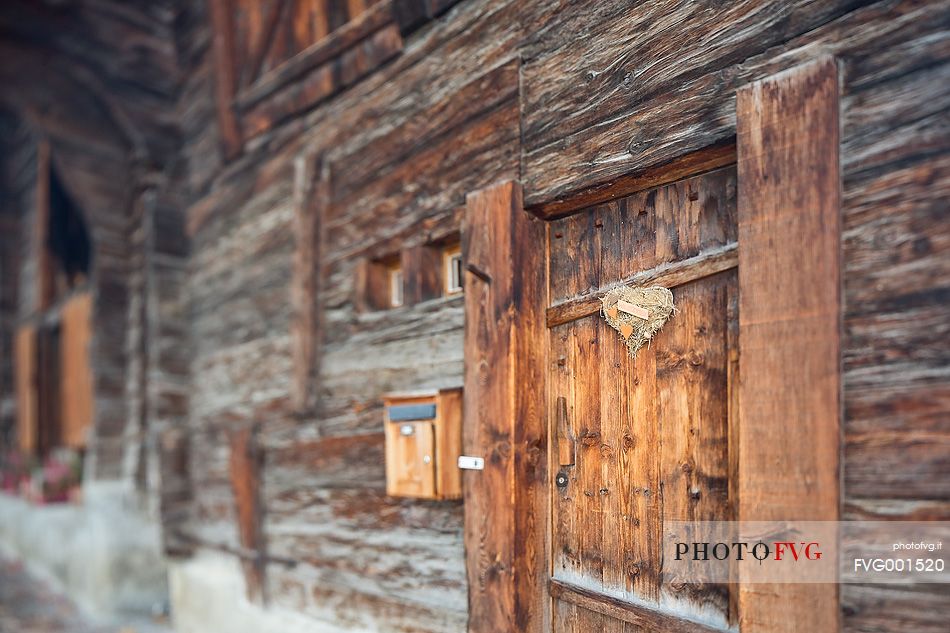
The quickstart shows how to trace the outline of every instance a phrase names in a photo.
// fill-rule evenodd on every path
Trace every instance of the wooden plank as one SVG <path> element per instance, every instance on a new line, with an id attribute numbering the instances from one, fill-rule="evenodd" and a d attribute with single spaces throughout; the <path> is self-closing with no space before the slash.
<path id="1" fill-rule="evenodd" d="M 485 470 L 464 472 L 466 558 L 469 582 L 469 632 L 541 631 L 546 601 L 536 580 L 546 560 L 544 547 L 547 429 L 543 415 L 543 300 L 546 283 L 543 242 L 543 225 L 522 210 L 520 185 L 508 181 L 468 195 L 463 250 L 468 270 L 465 282 L 465 373 L 463 446 L 465 454 L 485 457 Z"/>
<path id="2" fill-rule="evenodd" d="M 323 216 L 326 210 L 329 185 L 329 172 L 320 156 L 310 155 L 299 158 L 295 166 L 294 207 L 295 237 L 296 241 L 291 284 L 291 298 L 294 308 L 294 318 L 291 331 L 293 341 L 294 371 L 291 397 L 295 408 L 298 412 L 312 409 L 316 405 L 317 379 L 319 373 L 320 355 L 324 334 L 321 285 L 323 280 Z"/>
<path id="3" fill-rule="evenodd" d="M 330 28 L 327 36 L 318 40 L 306 49 L 262 76 L 250 87 L 244 90 L 237 96 L 236 105 L 240 110 L 245 111 L 312 71 L 325 64 L 381 29 L 393 23 L 393 17 L 389 2 L 380 2 L 336 30 Z M 326 5 L 319 7 L 322 16 L 325 16 Z M 336 1 L 327 4 L 338 4 Z"/>
<path id="4" fill-rule="evenodd" d="M 664 164 L 616 177 L 611 180 L 589 187 L 570 195 L 546 200 L 529 208 L 541 217 L 547 219 L 553 219 L 567 215 L 581 208 L 629 195 L 633 192 L 649 189 L 674 182 L 728 165 L 736 163 L 736 148 L 734 142 L 728 141 L 675 158 Z"/>
<path id="5" fill-rule="evenodd" d="M 60 353 L 63 379 L 60 383 L 61 397 L 60 415 L 62 422 L 62 441 L 65 446 L 81 448 L 86 446 L 87 434 L 93 422 L 93 374 L 90 358 L 92 338 L 92 296 L 88 291 L 71 296 L 61 308 L 61 324 Z"/>
<path id="6" fill-rule="evenodd" d="M 233 109 L 233 102 L 237 87 L 237 79 L 235 71 L 235 60 L 233 12 L 234 7 L 231 0 L 209 0 L 209 8 L 212 26 L 212 42 L 215 64 L 215 104 L 222 145 L 225 158 L 229 160 L 240 154 L 243 143 L 240 127 Z"/>
<path id="7" fill-rule="evenodd" d="M 840 413 L 840 206 L 838 77 L 836 60 L 826 57 L 745 87 L 738 93 L 739 257 L 741 371 L 739 435 L 740 446 L 756 448 L 739 452 L 739 520 L 837 520 L 839 513 Z M 838 587 L 817 584 L 781 585 L 746 584 L 740 588 L 740 628 L 744 631 L 837 631 L 839 624 Z"/>
<path id="8" fill-rule="evenodd" d="M 676 631 L 680 633 L 721 633 L 722 629 L 715 628 L 670 614 L 642 607 L 635 606 L 618 599 L 607 597 L 587 589 L 552 579 L 550 583 L 550 593 L 553 598 L 605 616 L 635 625 L 646 631 Z M 580 632 L 587 629 L 568 628 L 563 630 Z"/>
<path id="9" fill-rule="evenodd" d="M 653 341 L 656 363 L 657 423 L 659 427 L 661 507 L 663 525 L 680 521 L 731 521 L 736 519 L 729 497 L 729 452 L 728 329 L 728 296 L 737 281 L 735 271 L 729 271 L 678 287 L 676 294 L 677 313 Z M 666 582 L 661 589 L 661 603 L 678 604 L 680 613 L 721 619 L 723 626 L 734 623 L 729 621 L 729 605 L 730 593 L 728 585 L 696 582 L 678 583 Z"/>
<path id="10" fill-rule="evenodd" d="M 256 39 L 250 42 L 248 47 L 247 72 L 252 81 L 258 77 L 270 50 L 274 44 L 278 26 L 284 19 L 285 12 L 289 9 L 290 0 L 272 0 L 269 7 L 265 7 L 264 3 L 260 3 L 262 10 L 266 9 L 261 30 L 256 35 Z"/>
<path id="11" fill-rule="evenodd" d="M 298 114 L 354 83 L 402 51 L 403 43 L 395 24 L 388 24 L 361 39 L 335 57 L 318 66 L 284 90 L 278 90 L 266 98 L 259 99 L 248 105 L 238 104 L 238 109 L 242 112 L 241 123 L 243 133 L 249 138 L 265 133 L 294 115 Z"/>
<path id="12" fill-rule="evenodd" d="M 722 272 L 738 266 L 738 246 L 733 243 L 701 253 L 697 256 L 674 262 L 661 264 L 653 268 L 640 271 L 629 276 L 622 281 L 596 290 L 592 293 L 558 303 L 546 309 L 546 319 L 547 327 L 552 327 L 570 322 L 598 312 L 602 304 L 601 299 L 613 288 L 624 285 L 637 285 L 656 284 L 671 288 Z"/>
<path id="13" fill-rule="evenodd" d="M 246 427 L 231 434 L 230 441 L 230 480 L 233 493 L 240 546 L 252 553 L 252 557 L 242 559 L 248 600 L 256 602 L 264 602 L 265 541 L 262 529 L 263 509 L 260 499 L 260 472 L 263 458 L 263 454 L 256 438 L 257 432 L 253 427 Z"/>

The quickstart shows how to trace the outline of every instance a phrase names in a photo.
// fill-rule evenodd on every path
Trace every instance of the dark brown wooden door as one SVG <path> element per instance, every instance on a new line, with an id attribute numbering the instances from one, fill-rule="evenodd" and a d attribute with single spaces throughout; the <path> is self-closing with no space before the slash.
<path id="1" fill-rule="evenodd" d="M 551 441 L 549 565 L 553 631 L 560 633 L 588 631 L 700 631 L 725 629 L 736 625 L 736 596 L 728 586 L 675 586 L 664 582 L 660 535 L 666 522 L 681 520 L 734 520 L 737 460 L 734 423 L 738 364 L 738 322 L 736 172 L 734 165 L 583 210 L 548 224 L 549 272 L 547 409 Z M 662 285 L 673 290 L 676 312 L 650 344 L 631 359 L 620 335 L 601 318 L 599 296 L 622 281 L 634 285 Z M 567 429 L 557 430 L 560 398 L 566 403 Z"/>

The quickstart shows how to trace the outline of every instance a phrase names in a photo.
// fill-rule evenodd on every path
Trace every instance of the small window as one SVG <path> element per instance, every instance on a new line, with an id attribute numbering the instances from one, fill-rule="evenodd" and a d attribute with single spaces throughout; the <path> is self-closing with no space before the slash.
<path id="1" fill-rule="evenodd" d="M 389 303 L 390 307 L 399 307 L 403 305 L 404 301 L 403 291 L 404 281 L 402 267 L 398 264 L 390 266 L 388 271 L 389 287 Z"/>
<path id="2" fill-rule="evenodd" d="M 444 290 L 447 295 L 457 294 L 461 292 L 463 288 L 463 276 L 462 257 L 460 245 L 456 244 L 446 247 L 443 253 L 443 260 Z"/>

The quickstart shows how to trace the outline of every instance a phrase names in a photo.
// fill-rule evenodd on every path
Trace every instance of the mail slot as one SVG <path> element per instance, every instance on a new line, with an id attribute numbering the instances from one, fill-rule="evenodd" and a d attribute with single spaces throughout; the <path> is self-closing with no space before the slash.
<path id="1" fill-rule="evenodd" d="M 462 389 L 445 389 L 437 391 L 390 395 L 384 398 L 385 410 L 386 471 L 387 493 L 392 496 L 432 499 L 453 499 L 461 497 L 461 478 L 457 463 L 461 447 L 461 413 Z"/>

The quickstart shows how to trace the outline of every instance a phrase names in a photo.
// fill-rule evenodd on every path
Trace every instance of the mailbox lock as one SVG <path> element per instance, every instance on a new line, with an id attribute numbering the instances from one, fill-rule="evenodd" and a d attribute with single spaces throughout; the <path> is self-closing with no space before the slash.
<path id="1" fill-rule="evenodd" d="M 423 463 L 427 465 L 431 463 L 431 456 L 429 455 L 424 455 L 423 458 Z"/>
<path id="2" fill-rule="evenodd" d="M 560 472 L 556 474 L 555 483 L 558 488 L 566 488 L 569 482 L 567 474 L 563 472 Z"/>
<path id="3" fill-rule="evenodd" d="M 400 434 L 403 436 L 412 436 L 414 433 L 414 429 L 413 425 L 409 424 L 405 424 L 400 426 Z"/>

